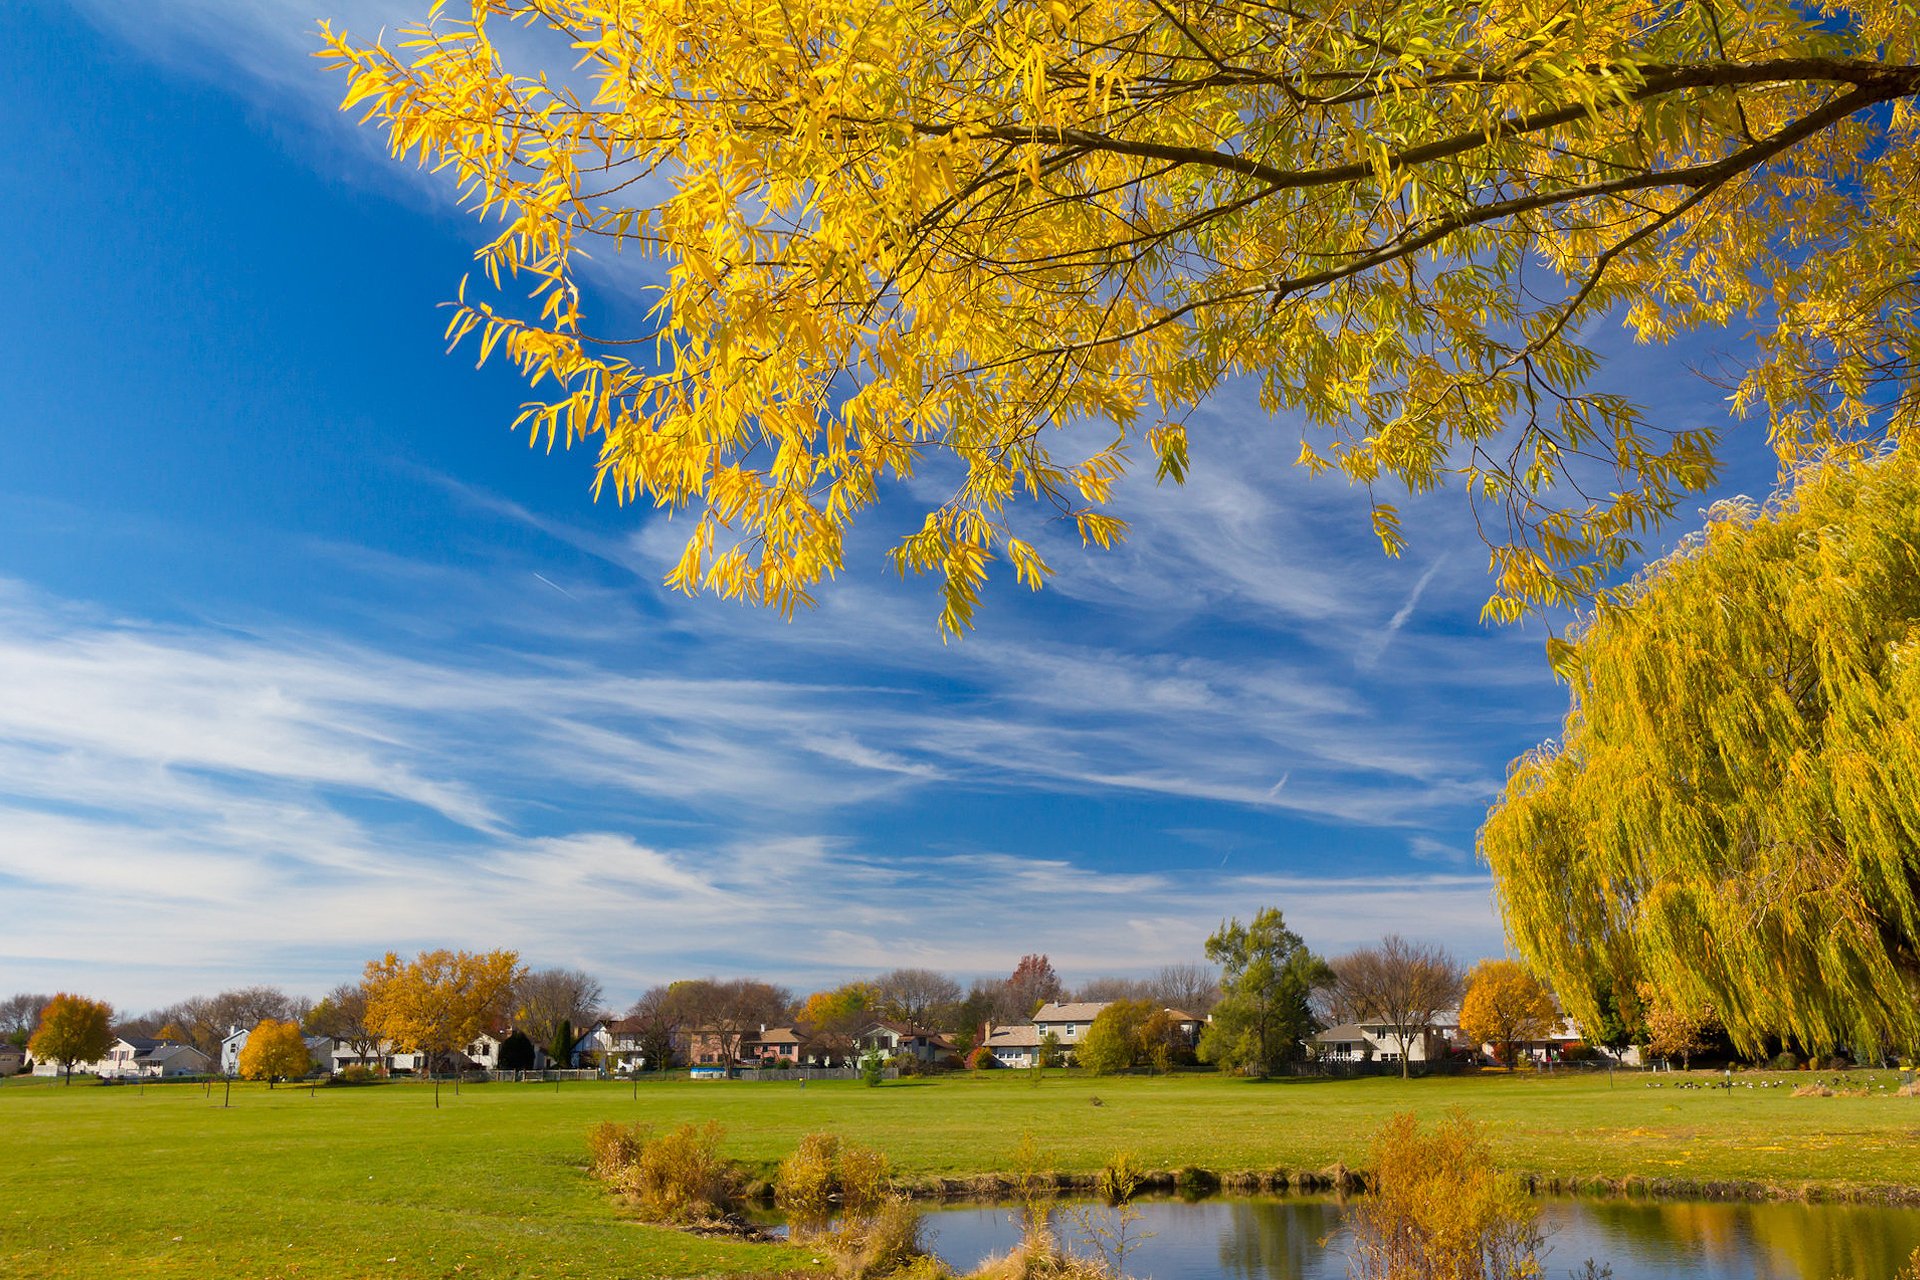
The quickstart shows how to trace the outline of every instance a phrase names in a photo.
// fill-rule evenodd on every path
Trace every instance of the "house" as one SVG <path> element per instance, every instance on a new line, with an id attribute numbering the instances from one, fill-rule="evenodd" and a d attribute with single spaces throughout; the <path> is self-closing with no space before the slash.
<path id="1" fill-rule="evenodd" d="M 1324 1060 L 1339 1062 L 1379 1061 L 1385 1063 L 1400 1062 L 1402 1045 L 1394 1030 L 1378 1020 L 1336 1025 L 1316 1034 L 1308 1042 L 1315 1055 Z M 1416 1032 L 1405 1049 L 1408 1062 L 1426 1062 L 1444 1060 L 1453 1050 L 1446 1035 L 1437 1026 L 1427 1025 Z"/>
<path id="2" fill-rule="evenodd" d="M 1042 1033 L 1034 1024 L 1025 1024 L 996 1028 L 989 1025 L 981 1043 L 1002 1067 L 1029 1068 L 1037 1066 Z"/>
<path id="3" fill-rule="evenodd" d="M 237 1077 L 240 1072 L 239 1058 L 251 1034 L 251 1028 L 230 1027 L 229 1033 L 221 1040 L 218 1061 L 220 1074 Z M 302 1036 L 313 1068 L 330 1071 L 338 1070 L 335 1064 L 336 1042 L 330 1037 L 315 1035 Z"/>
<path id="4" fill-rule="evenodd" d="M 1093 1021 L 1110 1002 L 1048 1002 L 1033 1014 L 1032 1022 L 1039 1036 L 1052 1032 L 1063 1050 L 1069 1050 L 1083 1039 Z"/>
<path id="5" fill-rule="evenodd" d="M 782 1026 L 768 1027 L 763 1025 L 757 1035 L 744 1038 L 741 1047 L 741 1058 L 758 1062 L 764 1068 L 789 1068 L 807 1064 L 811 1054 L 817 1051 L 817 1039 L 809 1028 L 798 1026 Z"/>
<path id="6" fill-rule="evenodd" d="M 363 1067 L 376 1071 L 410 1073 L 423 1070 L 424 1055 L 416 1052 L 396 1052 L 390 1042 L 382 1041 L 371 1055 L 363 1055 L 351 1044 L 345 1041 L 334 1041 L 328 1055 L 331 1071 L 336 1074 L 350 1067 Z"/>
<path id="7" fill-rule="evenodd" d="M 26 1067 L 27 1057 L 25 1051 L 9 1041 L 0 1041 L 0 1077 L 8 1076 L 20 1073 Z"/>
<path id="8" fill-rule="evenodd" d="M 607 1062 L 613 1045 L 613 1038 L 606 1021 L 596 1021 L 586 1032 L 576 1038 L 570 1052 L 570 1061 L 559 1066 L 575 1068 L 596 1068 Z"/>
<path id="9" fill-rule="evenodd" d="M 106 1057 L 96 1062 L 75 1065 L 76 1072 L 87 1072 L 105 1079 L 177 1078 L 181 1076 L 207 1074 L 212 1070 L 213 1060 L 192 1046 L 140 1036 L 127 1036 L 114 1039 Z M 59 1063 L 35 1063 L 35 1075 L 56 1075 L 60 1073 Z"/>
<path id="10" fill-rule="evenodd" d="M 608 1039 L 607 1060 L 610 1070 L 628 1072 L 643 1069 L 647 1066 L 643 1041 L 645 1022 L 639 1018 L 621 1018 L 609 1021 L 606 1025 Z"/>
<path id="11" fill-rule="evenodd" d="M 950 1039 L 941 1033 L 894 1020 L 880 1019 L 867 1024 L 853 1038 L 854 1055 L 859 1059 L 875 1051 L 888 1058 L 906 1054 L 922 1062 L 936 1062 L 953 1054 L 956 1047 Z"/>

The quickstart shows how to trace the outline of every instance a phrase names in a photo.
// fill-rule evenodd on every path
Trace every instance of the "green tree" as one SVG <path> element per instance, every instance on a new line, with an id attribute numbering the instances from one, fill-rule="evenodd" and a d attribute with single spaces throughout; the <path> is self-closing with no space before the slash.
<path id="1" fill-rule="evenodd" d="M 66 1083 L 70 1085 L 73 1066 L 79 1063 L 98 1061 L 106 1056 L 112 1044 L 111 1009 L 107 1004 L 69 993 L 58 993 L 42 1009 L 28 1046 L 35 1061 L 56 1063 L 61 1067 Z"/>
<path id="2" fill-rule="evenodd" d="M 1331 977 L 1325 961 L 1309 952 L 1300 936 L 1286 928 L 1280 910 L 1269 907 L 1258 912 L 1248 926 L 1231 919 L 1206 941 L 1206 958 L 1221 966 L 1221 996 L 1197 1049 L 1201 1059 L 1225 1069 L 1266 1077 L 1303 1054 L 1303 1042 L 1314 1028 L 1307 1000 L 1312 986 Z"/>
<path id="3" fill-rule="evenodd" d="M 1078 1064 L 1095 1076 L 1125 1071 L 1134 1065 L 1141 1053 L 1140 1030 L 1156 1011 L 1152 1003 L 1146 1000 L 1117 1000 L 1107 1004 L 1094 1019 L 1076 1052 Z"/>
<path id="4" fill-rule="evenodd" d="M 242 1078 L 250 1080 L 267 1080 L 270 1090 L 279 1079 L 293 1080 L 305 1076 L 313 1067 L 312 1058 L 305 1043 L 298 1022 L 264 1019 L 252 1028 L 239 1054 L 238 1069 Z"/>
<path id="5" fill-rule="evenodd" d="M 1246 377 L 1300 429 L 1300 463 L 1366 486 L 1383 543 L 1402 540 L 1389 493 L 1456 482 L 1500 536 L 1492 552 L 1499 615 L 1586 591 L 1715 473 L 1712 427 L 1668 428 L 1597 382 L 1591 328 L 1616 315 L 1644 341 L 1727 324 L 1760 328 L 1734 407 L 1765 413 L 1782 448 L 1911 425 L 1919 203 L 1903 197 L 1920 186 L 1920 26 L 1903 0 L 1672 6 L 1311 0 L 1281 8 L 1251 0 L 1101 0 L 989 10 L 951 0 L 706 0 L 698 10 L 611 0 L 496 0 L 403 34 L 402 54 L 327 32 L 325 54 L 396 153 L 432 165 L 499 226 L 449 328 L 516 366 L 537 390 L 519 420 L 536 436 L 598 442 L 600 483 L 621 498 L 694 509 L 673 584 L 792 608 L 842 565 L 848 525 L 943 453 L 962 474 L 893 552 L 897 566 L 944 580 L 944 625 L 966 627 L 992 560 L 1034 586 L 1049 576 L 1029 529 L 1062 509 L 1088 544 L 1110 545 L 1125 529 L 1105 508 L 1118 475 L 1142 463 L 1177 481 L 1189 465 L 1185 416 L 1228 378 Z M 583 261 L 623 251 L 660 259 L 637 332 L 606 332 L 610 305 Z M 527 26 L 551 35 L 498 49 L 493 33 Z"/>
<path id="6" fill-rule="evenodd" d="M 1560 667 L 1572 683 L 1572 705 L 1559 740 L 1518 761 L 1481 834 L 1513 941 L 1583 1026 L 1600 1021 L 1601 989 L 1650 985 L 1667 1004 L 1716 1009 L 1737 1049 L 1757 1055 L 1772 1037 L 1790 1037 L 1812 1051 L 1920 1046 L 1920 662 L 1920 457 L 1906 447 L 1864 462 L 1810 464 L 1769 505 L 1720 504 L 1702 534 L 1641 577 L 1624 603 L 1599 610 L 1572 633 Z"/>
<path id="7" fill-rule="evenodd" d="M 497 1056 L 498 1069 L 505 1071 L 523 1071 L 532 1069 L 537 1059 L 536 1047 L 530 1037 L 523 1031 L 516 1029 L 506 1036 L 502 1042 Z"/>
<path id="8" fill-rule="evenodd" d="M 550 1038 L 546 1047 L 548 1058 L 557 1069 L 565 1069 L 571 1066 L 572 1051 L 576 1040 L 571 1022 L 564 1017 L 550 1027 Z"/>

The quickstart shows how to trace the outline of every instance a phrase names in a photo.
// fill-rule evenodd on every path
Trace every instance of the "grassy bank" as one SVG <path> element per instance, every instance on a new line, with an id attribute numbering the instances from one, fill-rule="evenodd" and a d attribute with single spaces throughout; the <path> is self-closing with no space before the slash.
<path id="1" fill-rule="evenodd" d="M 1793 1098 L 1790 1088 L 1717 1090 L 1644 1087 L 1647 1077 L 1578 1075 L 1253 1083 L 1203 1075 L 1158 1079 L 1094 1079 L 1054 1072 L 1034 1088 L 1020 1072 L 863 1086 L 857 1083 L 668 1083 L 469 1086 L 435 1110 L 431 1087 L 413 1084 L 309 1091 L 236 1086 L 229 1109 L 196 1086 L 103 1087 L 12 1081 L 0 1086 L 0 1124 L 12 1193 L 0 1209 L 0 1272 L 47 1276 L 608 1277 L 766 1273 L 807 1263 L 784 1249 L 686 1236 L 635 1225 L 582 1171 L 586 1126 L 604 1118 L 667 1125 L 712 1117 L 726 1127 L 728 1154 L 766 1171 L 807 1132 L 825 1129 L 885 1150 L 908 1178 L 960 1177 L 1008 1169 L 1022 1135 L 1030 1132 L 1050 1166 L 1088 1172 L 1122 1148 L 1155 1168 L 1306 1169 L 1363 1164 L 1367 1137 L 1383 1117 L 1399 1109 L 1434 1116 L 1455 1105 L 1486 1121 L 1507 1167 L 1553 1177 L 1745 1182 L 1845 1196 L 1920 1182 L 1913 1155 L 1920 1137 L 1920 1100 L 1875 1087 L 1869 1097 Z M 1849 1084 L 1887 1085 L 1886 1073 L 1854 1073 Z"/>

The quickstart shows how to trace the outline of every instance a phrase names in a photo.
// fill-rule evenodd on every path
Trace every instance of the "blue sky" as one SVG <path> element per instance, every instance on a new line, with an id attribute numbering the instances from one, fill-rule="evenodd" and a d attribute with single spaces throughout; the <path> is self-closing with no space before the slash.
<path id="1" fill-rule="evenodd" d="M 1047 951 L 1070 980 L 1194 959 L 1221 918 L 1276 904 L 1317 949 L 1334 953 L 1395 930 L 1477 956 L 1501 950 L 1489 879 L 1471 857 L 1473 833 L 1511 758 L 1554 732 L 1566 700 L 1545 671 L 1539 626 L 1482 629 L 1486 557 L 1455 494 L 1407 503 L 1412 550 L 1393 562 L 1371 541 L 1359 495 L 1290 468 L 1299 433 L 1230 389 L 1195 420 L 1193 482 L 1179 491 L 1134 481 L 1122 496 L 1134 537 L 1114 554 L 1049 546 L 1058 584 L 1039 596 L 999 581 L 967 641 L 942 645 L 933 584 L 892 575 L 886 513 L 852 542 L 848 569 L 817 609 L 790 622 L 659 586 L 679 542 L 664 519 L 590 499 L 591 454 L 531 451 L 507 429 L 521 394 L 513 378 L 442 350 L 443 311 L 480 235 L 433 179 L 386 161 L 377 136 L 334 111 L 340 87 L 307 55 L 316 16 L 368 34 L 425 6 L 393 0 L 173 0 L 164 15 L 116 0 L 16 0 L 0 8 L 0 115 L 14 144 L 0 154 L 9 235 L 0 262 L 0 433 L 0 990 L 77 988 L 131 1009 L 256 980 L 317 994 L 386 949 L 513 946 L 532 964 L 588 967 L 622 1006 L 652 981 L 747 973 L 808 988 L 902 964 L 1003 975 L 1024 951 Z M 1673 353 L 1624 349 L 1615 374 L 1678 426 L 1721 418 L 1721 398 Z M 1734 489 L 1766 483 L 1759 442 L 1735 435 Z"/>

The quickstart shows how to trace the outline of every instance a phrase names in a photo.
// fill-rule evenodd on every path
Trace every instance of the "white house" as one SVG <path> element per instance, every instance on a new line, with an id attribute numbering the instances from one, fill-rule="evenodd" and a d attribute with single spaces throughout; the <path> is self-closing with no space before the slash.
<path id="1" fill-rule="evenodd" d="M 1337 1025 L 1314 1035 L 1309 1042 L 1319 1058 L 1334 1061 L 1375 1061 L 1391 1063 L 1400 1061 L 1403 1046 L 1391 1027 L 1377 1020 Z M 1406 1048 L 1408 1062 L 1425 1062 L 1443 1060 L 1452 1050 L 1446 1034 L 1438 1027 L 1429 1024 L 1415 1032 Z"/>

